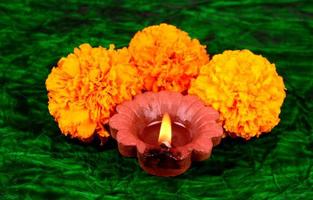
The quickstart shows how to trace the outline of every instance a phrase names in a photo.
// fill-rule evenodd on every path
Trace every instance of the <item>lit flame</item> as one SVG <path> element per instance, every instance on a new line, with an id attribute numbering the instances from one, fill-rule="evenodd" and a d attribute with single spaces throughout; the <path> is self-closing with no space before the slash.
<path id="1" fill-rule="evenodd" d="M 171 147 L 172 130 L 171 125 L 171 121 L 170 117 L 168 113 L 165 113 L 163 116 L 158 140 L 159 144 L 163 144 L 164 145 L 167 147 Z"/>

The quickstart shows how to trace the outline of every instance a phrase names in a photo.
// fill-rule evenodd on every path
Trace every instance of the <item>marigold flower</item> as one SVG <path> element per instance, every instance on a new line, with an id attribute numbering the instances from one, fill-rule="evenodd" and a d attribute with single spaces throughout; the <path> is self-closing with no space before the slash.
<path id="1" fill-rule="evenodd" d="M 129 45 L 129 51 L 133 58 L 134 64 L 138 69 L 140 74 L 144 77 L 144 88 L 149 91 L 154 91 L 167 90 L 181 92 L 187 91 L 190 85 L 190 81 L 198 75 L 201 66 L 208 63 L 209 59 L 205 47 L 201 45 L 197 39 L 191 39 L 188 34 L 172 25 L 165 24 L 161 24 L 148 27 L 136 33 Z"/>
<path id="2" fill-rule="evenodd" d="M 247 139 L 256 136 L 258 137 L 261 133 L 268 132 L 279 123 L 279 119 L 280 109 L 286 95 L 282 77 L 277 74 L 275 65 L 270 63 L 267 59 L 259 55 L 254 54 L 248 50 L 237 50 L 233 51 L 227 50 L 221 54 L 214 56 L 210 63 L 202 68 L 199 76 L 192 83 L 188 93 L 199 96 L 206 104 L 211 106 L 220 112 L 223 125 L 226 132 L 233 136 L 238 136 Z"/>
<path id="3" fill-rule="evenodd" d="M 96 133 L 102 139 L 108 138 L 109 134 L 105 129 L 103 125 L 108 123 L 109 118 L 113 113 L 116 105 L 126 100 L 128 100 L 141 91 L 142 87 L 142 81 L 135 68 L 129 64 L 131 58 L 126 48 L 118 50 L 114 50 L 114 45 L 110 45 L 109 50 L 102 47 L 93 48 L 88 44 L 83 44 L 78 48 L 74 48 L 74 53 L 60 59 L 56 67 L 53 68 L 46 81 L 46 85 L 49 99 L 49 111 L 58 123 L 61 130 L 64 134 L 86 141 L 92 138 Z"/>

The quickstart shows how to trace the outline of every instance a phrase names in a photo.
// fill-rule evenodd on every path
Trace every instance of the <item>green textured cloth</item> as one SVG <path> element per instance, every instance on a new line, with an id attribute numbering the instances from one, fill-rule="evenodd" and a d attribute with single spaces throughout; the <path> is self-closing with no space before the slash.
<path id="1" fill-rule="evenodd" d="M 84 1 L 72 0 L 67 2 L 39 0 L 35 1 L 1 0 L 0 5 L 0 169 L 0 199 L 193 199 L 313 199 L 313 135 L 312 131 L 313 111 L 313 1 L 288 0 L 266 1 L 257 0 L 233 1 L 175 1 L 171 2 L 109 1 L 92 0 Z M 173 24 L 189 33 L 192 37 L 197 38 L 204 44 L 211 55 L 220 53 L 227 49 L 251 49 L 254 53 L 263 55 L 276 64 L 279 74 L 283 76 L 288 91 L 281 115 L 281 122 L 271 133 L 247 142 L 239 139 L 224 139 L 220 145 L 214 149 L 212 157 L 207 161 L 194 164 L 188 172 L 175 178 L 165 178 L 150 176 L 141 170 L 135 159 L 120 157 L 114 141 L 110 141 L 105 147 L 100 148 L 93 144 L 86 145 L 63 136 L 47 110 L 47 98 L 45 86 L 45 79 L 59 58 L 68 54 L 81 43 L 87 42 L 94 46 L 100 45 L 106 47 L 112 42 L 118 47 L 127 46 L 135 32 L 147 26 L 162 22 Z"/>

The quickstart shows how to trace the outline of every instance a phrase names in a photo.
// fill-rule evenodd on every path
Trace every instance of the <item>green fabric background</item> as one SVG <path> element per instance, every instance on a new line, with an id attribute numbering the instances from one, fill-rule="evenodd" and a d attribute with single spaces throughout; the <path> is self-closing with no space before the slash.
<path id="1" fill-rule="evenodd" d="M 170 2 L 110 1 L 91 0 L 85 1 L 72 0 L 67 3 L 60 1 L 32 1 L 2 0 L 0 4 L 0 166 L 0 199 L 184 199 L 278 199 L 313 199 L 313 136 L 312 132 L 313 112 L 313 1 L 287 0 L 247 0 L 239 2 L 235 1 L 174 1 Z M 161 178 L 148 175 L 140 169 L 135 159 L 120 157 L 113 140 L 106 147 L 100 148 L 93 144 L 86 145 L 61 135 L 57 125 L 48 113 L 45 79 L 60 57 L 65 56 L 81 43 L 87 42 L 95 46 L 101 45 L 107 47 L 112 42 L 118 47 L 126 46 L 135 32 L 147 26 L 163 22 L 171 23 L 188 32 L 207 46 L 208 51 L 211 55 L 220 53 L 227 49 L 241 49 L 246 48 L 263 55 L 276 64 L 279 74 L 283 76 L 288 91 L 281 115 L 281 122 L 271 133 L 250 141 L 226 139 L 215 149 L 211 158 L 204 162 L 194 164 L 188 172 L 176 178 Z"/>

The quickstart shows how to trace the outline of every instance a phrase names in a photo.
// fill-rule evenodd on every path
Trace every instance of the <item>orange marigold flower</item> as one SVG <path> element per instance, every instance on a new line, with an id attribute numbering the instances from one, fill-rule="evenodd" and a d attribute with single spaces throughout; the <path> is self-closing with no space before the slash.
<path id="1" fill-rule="evenodd" d="M 256 136 L 258 137 L 261 133 L 268 132 L 279 123 L 279 119 L 280 109 L 286 95 L 282 77 L 277 74 L 275 65 L 270 63 L 267 59 L 259 55 L 254 54 L 248 50 L 238 50 L 232 51 L 228 50 L 220 54 L 214 56 L 210 63 L 202 68 L 199 76 L 192 83 L 188 93 L 199 96 L 206 104 L 211 106 L 220 112 L 223 125 L 226 132 L 233 136 L 238 136 L 247 139 Z"/>
<path id="2" fill-rule="evenodd" d="M 201 45 L 197 39 L 191 39 L 188 34 L 172 25 L 165 24 L 161 24 L 148 27 L 136 33 L 129 45 L 129 50 L 134 62 L 134 65 L 138 68 L 139 72 L 144 77 L 144 88 L 149 91 L 171 90 L 172 91 L 182 92 L 187 91 L 190 85 L 190 81 L 198 75 L 201 66 L 208 63 L 209 59 L 205 47 Z"/>
<path id="3" fill-rule="evenodd" d="M 113 113 L 116 105 L 126 100 L 128 100 L 141 91 L 143 82 L 138 75 L 136 68 L 130 65 L 130 56 L 127 49 L 114 50 L 114 45 L 110 45 L 109 50 L 102 47 L 93 48 L 88 44 L 83 44 L 78 48 L 74 48 L 74 53 L 60 59 L 56 67 L 53 68 L 46 81 L 46 85 L 49 99 L 49 111 L 58 123 L 61 130 L 64 134 L 86 141 L 92 138 L 96 133 L 103 140 L 109 136 L 103 125 L 107 123 L 110 117 Z"/>

